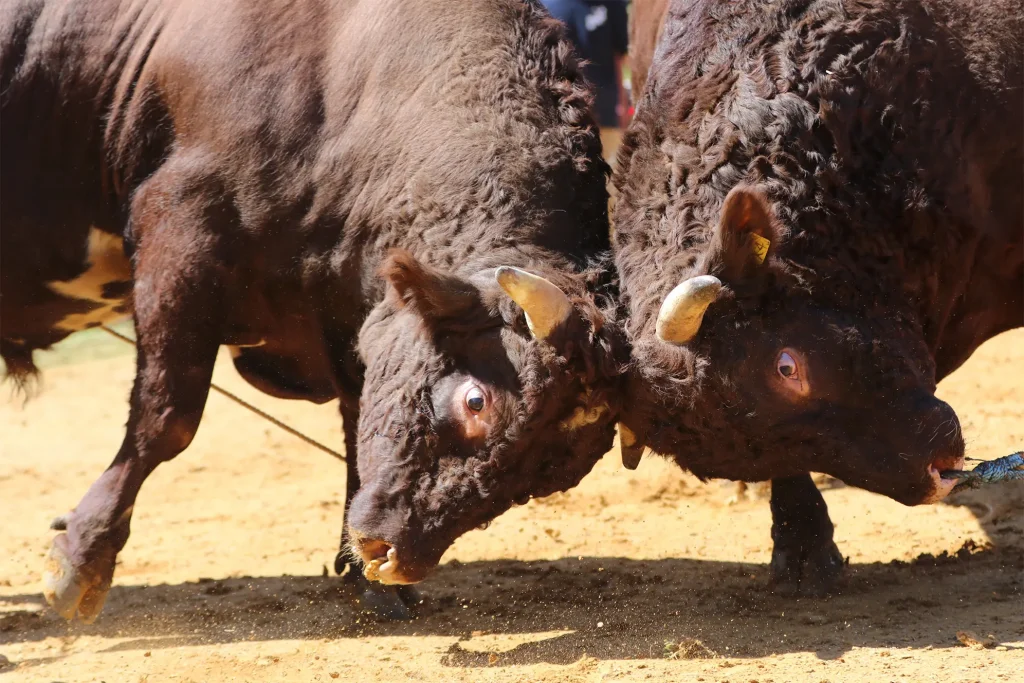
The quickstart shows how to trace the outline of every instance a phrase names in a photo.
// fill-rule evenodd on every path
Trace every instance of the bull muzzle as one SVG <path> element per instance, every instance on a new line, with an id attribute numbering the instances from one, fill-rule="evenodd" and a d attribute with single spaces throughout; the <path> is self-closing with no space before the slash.
<path id="1" fill-rule="evenodd" d="M 413 563 L 404 561 L 396 546 L 383 540 L 365 537 L 350 529 L 350 534 L 354 539 L 351 544 L 353 551 L 363 562 L 363 575 L 367 580 L 387 585 L 407 585 L 421 582 L 434 566 L 426 567 Z"/>

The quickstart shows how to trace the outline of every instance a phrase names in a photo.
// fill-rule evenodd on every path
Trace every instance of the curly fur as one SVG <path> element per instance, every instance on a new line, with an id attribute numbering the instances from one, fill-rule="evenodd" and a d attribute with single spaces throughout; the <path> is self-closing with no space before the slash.
<path id="1" fill-rule="evenodd" d="M 837 469 L 836 460 L 848 461 L 839 475 L 879 491 L 910 499 L 910 485 L 885 481 L 900 478 L 922 487 L 921 461 L 944 449 L 957 450 L 957 437 L 931 445 L 902 438 L 907 424 L 930 423 L 931 414 L 914 408 L 910 396 L 930 396 L 936 381 L 960 365 L 983 340 L 1022 323 L 1024 279 L 1022 233 L 1022 20 L 1019 4 L 1000 2 L 785 0 L 778 2 L 673 1 L 648 82 L 618 156 L 615 249 L 637 381 L 631 382 L 628 418 L 652 447 L 705 475 L 755 479 Z M 791 413 L 773 415 L 762 376 L 773 369 L 770 343 L 796 340 L 806 346 L 819 340 L 861 372 L 830 389 L 843 396 L 803 426 L 778 427 Z M 725 195 L 740 183 L 759 188 L 778 227 L 768 259 L 756 277 L 731 278 L 716 236 Z M 686 347 L 673 347 L 655 340 L 654 325 L 664 297 L 681 279 L 707 272 L 724 275 L 728 289 L 709 310 L 699 339 Z M 906 465 L 895 462 L 898 447 L 915 454 Z M 876 428 L 873 446 L 855 435 Z"/>

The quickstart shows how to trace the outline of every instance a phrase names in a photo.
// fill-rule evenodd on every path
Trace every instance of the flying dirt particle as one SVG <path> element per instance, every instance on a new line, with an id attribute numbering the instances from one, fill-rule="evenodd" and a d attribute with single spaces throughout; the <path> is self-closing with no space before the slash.
<path id="1" fill-rule="evenodd" d="M 150 651 L 146 651 L 143 655 L 145 657 L 151 657 L 151 653 Z"/>
<path id="2" fill-rule="evenodd" d="M 988 648 L 994 648 L 997 642 L 993 636 L 978 636 L 975 632 L 967 630 L 959 630 L 956 634 L 957 640 L 962 644 L 973 649 L 980 650 Z"/>
<path id="3" fill-rule="evenodd" d="M 584 652 L 580 658 L 572 665 L 579 670 L 586 671 L 592 671 L 598 666 L 598 659 L 588 655 Z"/>
<path id="4" fill-rule="evenodd" d="M 329 676 L 333 679 L 337 679 L 340 675 L 340 673 L 338 672 L 329 672 Z"/>
<path id="5" fill-rule="evenodd" d="M 706 646 L 700 640 L 693 638 L 686 638 L 678 642 L 668 640 L 664 642 L 664 657 L 667 659 L 674 659 L 688 660 L 699 659 L 713 659 L 720 655 Z"/>

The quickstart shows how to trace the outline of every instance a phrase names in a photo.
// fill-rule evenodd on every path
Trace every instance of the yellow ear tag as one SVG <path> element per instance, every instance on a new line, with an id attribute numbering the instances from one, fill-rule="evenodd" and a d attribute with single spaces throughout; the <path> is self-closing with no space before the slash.
<path id="1" fill-rule="evenodd" d="M 758 260 L 759 263 L 763 263 L 768 253 L 771 242 L 767 239 L 752 232 L 749 235 L 750 248 L 752 252 Z"/>

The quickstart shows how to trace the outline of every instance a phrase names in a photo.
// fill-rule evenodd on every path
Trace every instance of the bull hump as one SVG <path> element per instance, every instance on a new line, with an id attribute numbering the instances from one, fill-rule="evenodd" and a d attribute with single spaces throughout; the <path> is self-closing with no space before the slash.
<path id="1" fill-rule="evenodd" d="M 82 273 L 70 280 L 48 282 L 47 287 L 56 294 L 68 299 L 94 303 L 94 307 L 86 312 L 69 314 L 56 323 L 56 327 L 61 330 L 72 332 L 97 326 L 124 317 L 127 308 L 122 305 L 132 290 L 130 263 L 124 253 L 123 238 L 102 231 L 90 226 L 85 260 Z"/>

